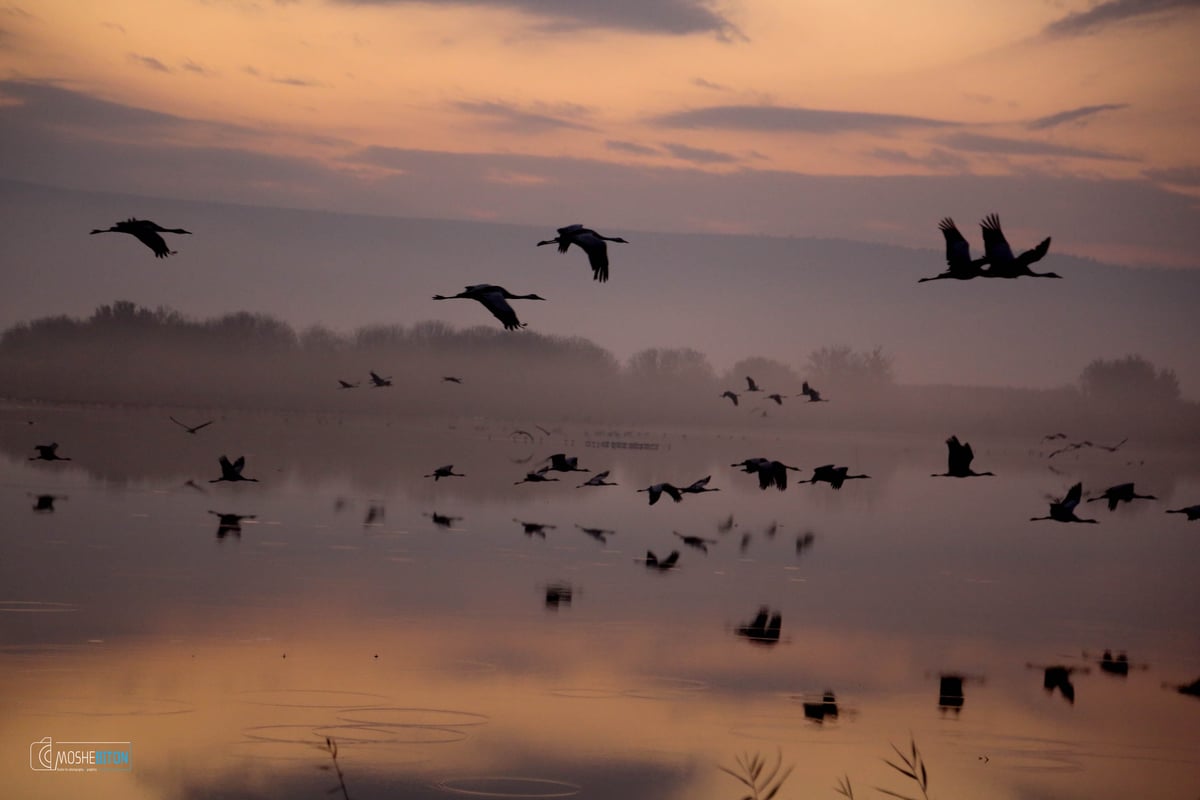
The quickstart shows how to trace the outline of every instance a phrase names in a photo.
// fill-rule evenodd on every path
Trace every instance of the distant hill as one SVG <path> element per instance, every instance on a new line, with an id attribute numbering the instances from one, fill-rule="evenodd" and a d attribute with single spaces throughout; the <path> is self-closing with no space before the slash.
<path id="1" fill-rule="evenodd" d="M 121 297 L 149 307 L 164 305 L 201 318 L 240 308 L 270 314 L 300 329 L 318 322 L 344 332 L 371 323 L 402 323 L 436 318 L 458 326 L 496 323 L 476 302 L 432 302 L 433 293 L 453 294 L 467 284 L 492 281 L 519 293 L 538 292 L 549 302 L 524 304 L 518 313 L 538 333 L 584 336 L 622 359 L 647 346 L 692 347 L 705 353 L 720 371 L 744 356 L 761 355 L 801 367 L 811 350 L 840 343 L 865 350 L 880 346 L 895 359 L 895 373 L 903 383 L 940 383 L 1047 388 L 1071 384 L 1091 359 L 1137 353 L 1177 372 L 1185 398 L 1200 398 L 1200 313 L 1200 271 L 1124 268 L 1050 253 L 1041 265 L 1066 279 L 915 283 L 943 269 L 942 239 L 931 219 L 928 251 L 840 240 L 721 235 L 687 235 L 604 229 L 603 220 L 548 220 L 545 229 L 464 221 L 405 219 L 207 203 L 66 190 L 0 180 L 0 327 L 54 313 L 85 316 L 98 305 Z M 611 245 L 611 282 L 594 283 L 583 254 L 534 247 L 558 226 L 580 221 L 629 240 L 629 245 Z M 160 261 L 130 236 L 87 234 L 132 215 L 195 232 L 170 241 L 179 254 Z M 979 250 L 977 227 L 958 220 Z"/>

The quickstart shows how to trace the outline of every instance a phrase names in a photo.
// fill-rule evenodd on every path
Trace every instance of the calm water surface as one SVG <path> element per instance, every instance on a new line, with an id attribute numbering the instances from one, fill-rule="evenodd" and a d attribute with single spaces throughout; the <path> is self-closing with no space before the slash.
<path id="1" fill-rule="evenodd" d="M 168 422 L 167 413 L 207 419 L 203 412 L 10 408 L 0 412 L 0 643 L 0 749 L 7 797 L 342 797 L 324 740 L 333 737 L 349 797 L 740 798 L 746 789 L 721 769 L 746 752 L 795 766 L 778 798 L 836 797 L 837 780 L 848 777 L 857 797 L 883 797 L 876 787 L 919 797 L 918 787 L 882 761 L 916 740 L 934 798 L 1200 798 L 1200 701 L 1173 689 L 1200 676 L 1199 525 L 1163 510 L 1200 502 L 1200 458 L 1131 442 L 1119 452 L 1088 451 L 1047 462 L 1038 440 L 987 441 L 960 430 L 993 478 L 935 479 L 946 466 L 941 438 L 872 439 L 826 433 L 720 435 L 622 431 L 474 422 L 399 423 L 379 419 L 217 413 L 217 423 L 192 436 Z M 32 771 L 29 746 L 49 735 L 56 742 L 132 741 L 130 771 L 105 774 Z M 872 476 L 833 492 L 826 484 L 765 491 L 729 463 L 761 455 L 805 468 L 835 462 Z M 1128 480 L 1158 497 L 1109 512 L 1100 502 L 1080 510 L 1098 526 L 1028 522 L 1077 479 L 1090 491 Z M 512 485 L 547 456 L 561 450 L 620 486 L 576 489 L 588 474 L 557 474 L 558 483 Z M 664 480 L 683 485 L 709 474 L 717 491 L 651 505 L 635 489 Z M 219 454 L 247 456 L 246 474 L 260 483 L 212 484 Z M 763 606 L 782 619 L 777 643 L 740 636 Z M 1074 698 L 1043 688 L 1047 666 L 1064 666 Z M 72 462 L 30 462 L 34 445 L 53 440 Z M 646 551 L 680 554 L 674 570 L 648 569 Z M 1130 659 L 1125 676 L 1100 668 L 1105 648 Z M 435 481 L 421 476 L 448 462 L 468 477 Z M 212 511 L 256 516 L 224 532 Z M 675 533 L 708 538 L 707 552 L 685 544 Z M 526 534 L 517 520 L 547 524 L 544 535 Z M 54 495 L 53 511 L 35 510 L 38 495 Z M 598 539 L 577 526 L 613 531 Z"/>

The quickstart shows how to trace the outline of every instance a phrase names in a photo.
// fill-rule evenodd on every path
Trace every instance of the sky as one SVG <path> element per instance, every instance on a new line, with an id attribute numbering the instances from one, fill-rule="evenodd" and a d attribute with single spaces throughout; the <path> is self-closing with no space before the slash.
<path id="1" fill-rule="evenodd" d="M 938 249 L 937 219 L 955 215 L 978 243 L 974 222 L 992 210 L 1002 213 L 1010 239 L 1034 242 L 1053 234 L 1055 251 L 1133 266 L 1200 267 L 1200 86 L 1200 3 L 1195 0 L 1014 0 L 1008 3 L 805 0 L 573 0 L 15 0 L 0 7 L 0 177 L 94 191 L 388 215 L 484 220 L 556 227 L 579 221 L 615 235 L 632 230 L 832 237 Z"/>

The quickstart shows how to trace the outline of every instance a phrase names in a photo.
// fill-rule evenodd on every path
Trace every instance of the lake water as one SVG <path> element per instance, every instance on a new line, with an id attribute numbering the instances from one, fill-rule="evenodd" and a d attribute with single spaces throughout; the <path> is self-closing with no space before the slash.
<path id="1" fill-rule="evenodd" d="M 1200 457 L 1131 443 L 1114 453 L 1088 449 L 1049 460 L 1039 440 L 987 441 L 960 430 L 992 477 L 946 480 L 942 438 L 873 439 L 813 432 L 791 436 L 553 428 L 482 421 L 416 423 L 368 417 L 9 407 L 0 411 L 0 746 L 6 797 L 39 798 L 342 797 L 325 737 L 336 740 L 346 796 L 353 798 L 551 797 L 735 799 L 749 792 L 726 772 L 743 754 L 792 767 L 778 798 L 837 797 L 838 781 L 848 779 L 857 798 L 921 794 L 916 784 L 883 762 L 916 743 L 933 798 L 1200 798 L 1200 700 L 1174 690 L 1200 676 L 1200 524 L 1163 510 L 1200 502 Z M 1101 502 L 1080 507 L 1097 526 L 1028 521 L 1077 479 L 1091 492 L 1128 480 L 1159 498 L 1107 510 Z M 128 751 L 127 771 L 31 770 L 31 753 L 78 747 L 74 741 Z M 589 475 L 554 473 L 560 482 L 513 485 L 553 452 L 567 452 L 620 486 L 576 488 Z M 766 490 L 729 464 L 761 455 L 802 467 L 785 492 Z M 638 489 L 663 480 L 683 485 L 710 474 L 718 491 L 650 504 Z M 830 461 L 870 475 L 839 490 L 793 482 Z M 245 455 L 251 483 L 215 483 L 219 454 Z M 34 446 L 53 440 L 70 462 L 29 462 Z M 751 624 L 762 606 L 781 619 L 777 641 Z M 673 570 L 649 569 L 646 551 L 681 554 Z M 1104 650 L 1128 657 L 1127 675 L 1101 667 Z M 168 415 L 215 424 L 191 436 L 168 420 Z M 209 511 L 256 516 L 228 530 Z M 422 477 L 449 462 L 466 478 Z M 1067 683 L 1047 691 L 1045 668 L 1055 666 Z M 675 533 L 712 539 L 704 553 Z M 516 520 L 555 526 L 529 535 Z M 52 510 L 36 510 L 39 495 L 53 495 Z"/>

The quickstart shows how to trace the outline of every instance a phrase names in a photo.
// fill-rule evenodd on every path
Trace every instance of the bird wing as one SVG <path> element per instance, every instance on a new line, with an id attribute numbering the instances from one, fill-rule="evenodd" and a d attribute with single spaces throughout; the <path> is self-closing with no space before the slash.
<path id="1" fill-rule="evenodd" d="M 682 499 L 682 494 L 678 488 L 671 484 L 667 483 L 664 483 L 660 485 L 661 487 L 661 491 L 665 492 L 673 501 L 679 503 Z"/>
<path id="2" fill-rule="evenodd" d="M 1080 481 L 1072 486 L 1060 502 L 1063 507 L 1071 512 L 1080 502 L 1082 497 L 1082 485 Z"/>
<path id="3" fill-rule="evenodd" d="M 969 270 L 971 266 L 970 247 L 969 243 L 957 228 L 952 219 L 948 217 L 941 220 L 938 227 L 943 233 L 946 244 L 946 261 L 950 268 L 951 273 Z"/>
<path id="4" fill-rule="evenodd" d="M 993 213 L 989 215 L 981 222 L 981 226 L 985 248 L 985 256 L 994 268 L 1000 265 L 1012 262 L 1013 258 L 1013 253 L 1002 231 L 998 215 Z"/>
<path id="5" fill-rule="evenodd" d="M 202 429 L 212 424 L 215 421 L 211 420 L 188 429 L 191 433 Z"/>
<path id="6" fill-rule="evenodd" d="M 691 492 L 697 492 L 703 490 L 707 485 L 711 479 L 711 475 L 696 481 L 691 484 L 685 489 L 682 491 Z"/>
<path id="7" fill-rule="evenodd" d="M 233 462 L 231 466 L 236 473 L 240 475 L 244 467 L 245 463 L 245 457 L 240 455 L 237 460 Z"/>
<path id="8" fill-rule="evenodd" d="M 1027 266 L 1040 260 L 1047 254 L 1052 239 L 1048 237 L 1034 248 L 1023 252 L 1017 259 L 1021 265 Z"/>
<path id="9" fill-rule="evenodd" d="M 157 258 L 164 258 L 174 253 L 174 251 L 170 250 L 165 241 L 156 231 L 140 226 L 128 231 L 153 251 Z"/>
<path id="10" fill-rule="evenodd" d="M 570 244 L 574 243 L 579 244 L 576 238 L 578 234 L 586 230 L 582 224 L 577 223 L 557 229 L 558 237 L 558 252 L 565 253 L 569 248 Z"/>
<path id="11" fill-rule="evenodd" d="M 515 330 L 523 326 L 516 316 L 515 312 L 500 292 L 496 291 L 482 291 L 474 298 L 486 307 L 503 325 L 506 330 Z"/>
<path id="12" fill-rule="evenodd" d="M 573 239 L 574 243 L 583 249 L 587 255 L 593 272 L 594 280 L 604 282 L 608 280 L 609 272 L 609 263 L 606 242 L 592 231 L 580 231 Z"/>
<path id="13" fill-rule="evenodd" d="M 181 427 L 185 429 L 189 429 L 189 426 L 173 417 L 174 416 L 169 416 L 169 419 Z"/>
<path id="14" fill-rule="evenodd" d="M 224 476 L 236 471 L 233 464 L 229 460 L 226 455 L 221 455 L 219 458 L 219 464 Z"/>
<path id="15" fill-rule="evenodd" d="M 670 568 L 676 563 L 679 557 L 679 553 L 677 550 L 673 550 L 668 556 L 660 561 L 658 565 L 663 568 Z"/>

